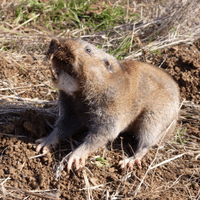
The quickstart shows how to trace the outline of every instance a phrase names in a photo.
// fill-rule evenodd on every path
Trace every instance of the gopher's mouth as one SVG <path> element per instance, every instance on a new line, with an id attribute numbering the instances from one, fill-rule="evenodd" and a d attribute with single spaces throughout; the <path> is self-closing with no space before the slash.
<path id="1" fill-rule="evenodd" d="M 77 78 L 76 74 L 73 72 L 72 68 L 73 67 L 68 65 L 66 68 L 66 66 L 63 68 L 55 68 L 53 65 L 53 63 L 49 68 L 52 76 L 52 80 L 55 81 L 59 79 L 59 77 L 63 72 L 68 74 L 70 76 L 75 79 Z"/>
<path id="2" fill-rule="evenodd" d="M 79 87 L 79 85 L 76 79 L 70 74 L 65 70 L 56 68 L 52 65 L 53 66 L 49 67 L 52 77 L 52 81 L 54 85 L 59 91 L 63 91 L 67 94 L 69 95 L 73 95 L 74 93 L 74 92 L 78 91 Z"/>
<path id="3" fill-rule="evenodd" d="M 52 76 L 52 80 L 54 81 L 58 80 L 60 76 L 63 72 L 67 73 L 71 77 L 76 79 L 76 74 L 73 69 L 73 64 L 75 60 L 75 55 L 74 55 L 70 44 L 66 43 L 60 44 L 60 41 L 53 39 L 50 44 L 49 48 L 46 54 L 51 63 L 50 71 Z"/>

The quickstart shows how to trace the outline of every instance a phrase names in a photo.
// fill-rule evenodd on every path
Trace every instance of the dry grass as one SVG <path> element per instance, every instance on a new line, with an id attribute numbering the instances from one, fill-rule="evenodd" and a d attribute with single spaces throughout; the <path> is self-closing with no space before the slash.
<path id="1" fill-rule="evenodd" d="M 92 34 L 85 34 L 85 28 L 61 32 L 55 36 L 74 37 L 80 37 L 97 45 L 102 44 L 102 48 L 108 51 L 114 49 L 114 55 L 135 59 L 143 55 L 143 50 L 154 51 L 173 45 L 183 43 L 191 43 L 198 38 L 200 38 L 200 25 L 199 21 L 200 17 L 200 4 L 198 0 L 194 0 L 164 1 L 163 4 L 145 0 L 140 4 L 135 1 L 129 1 L 124 5 L 127 9 L 127 12 L 138 12 L 140 15 L 140 21 L 118 26 L 110 30 L 100 32 Z M 8 66 L 12 65 L 16 68 L 15 75 L 17 78 L 21 76 L 34 77 L 33 82 L 29 78 L 30 84 L 20 81 L 15 82 L 14 76 L 7 79 L 0 75 L 0 91 L 5 93 L 0 95 L 0 116 L 4 116 L 0 119 L 0 124 L 7 125 L 8 121 L 27 109 L 33 109 L 46 115 L 58 117 L 57 104 L 54 96 L 52 96 L 52 91 L 56 91 L 51 82 L 50 73 L 46 76 L 49 64 L 43 53 L 52 37 L 53 33 L 39 30 L 29 27 L 23 27 L 35 18 L 30 19 L 22 24 L 17 24 L 5 21 L 0 21 L 0 66 L 2 66 L 1 62 Z M 107 182 L 103 184 L 94 186 L 90 186 L 87 175 L 88 171 L 84 168 L 85 187 L 79 190 L 87 190 L 87 199 L 93 199 L 93 190 L 102 190 L 102 199 L 121 199 L 125 196 L 120 196 L 120 192 L 125 186 L 127 177 L 133 176 L 138 178 L 131 187 L 128 193 L 139 199 L 145 198 L 149 196 L 156 198 L 159 193 L 169 191 L 172 187 L 175 192 L 179 191 L 179 187 L 187 190 L 189 195 L 184 198 L 193 199 L 200 199 L 200 188 L 196 196 L 191 195 L 188 185 L 191 179 L 196 179 L 195 176 L 188 178 L 182 186 L 178 184 L 182 176 L 181 174 L 174 182 L 167 182 L 163 181 L 163 185 L 154 187 L 146 177 L 153 179 L 156 175 L 156 170 L 164 165 L 165 169 L 169 165 L 174 166 L 178 165 L 178 159 L 186 155 L 193 158 L 198 162 L 200 155 L 200 138 L 190 134 L 189 137 L 194 139 L 199 142 L 192 142 L 189 140 L 184 140 L 184 145 L 177 144 L 170 140 L 166 145 L 151 149 L 157 152 L 154 160 L 151 162 L 142 179 L 137 177 L 136 173 L 127 171 L 119 181 L 120 183 L 117 189 L 111 195 L 107 185 L 112 185 L 112 182 Z M 59 199 L 57 194 L 52 194 L 53 190 L 45 191 L 29 191 L 5 185 L 9 177 L 0 180 L 0 198 L 5 199 L 23 199 L 27 199 L 31 196 L 48 199 Z M 182 132 L 182 123 L 190 123 L 195 126 L 199 126 L 200 118 L 200 106 L 188 101 L 183 103 L 179 118 L 180 124 L 178 132 Z M 38 91 L 38 88 L 43 88 L 45 99 L 34 98 L 29 96 L 30 91 Z M 180 136 L 184 139 L 188 137 L 187 133 L 183 132 Z M 141 186 L 144 186 L 145 190 L 149 188 L 148 192 L 141 191 Z M 5 0 L 1 7 L 6 7 Z M 133 193 L 132 188 L 137 188 Z M 40 83 L 35 86 L 34 82 Z M 200 169 L 196 170 L 200 173 Z M 117 7 L 117 4 L 112 5 Z"/>

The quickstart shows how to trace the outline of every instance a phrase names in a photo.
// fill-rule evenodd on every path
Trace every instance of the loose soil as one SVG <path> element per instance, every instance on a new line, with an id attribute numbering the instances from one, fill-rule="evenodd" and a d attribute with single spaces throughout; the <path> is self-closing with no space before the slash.
<path id="1" fill-rule="evenodd" d="M 1 121 L 6 123 L 1 124 L 0 150 L 1 154 L 0 165 L 0 180 L 6 179 L 4 184 L 5 190 L 15 190 L 18 188 L 18 197 L 22 199 L 29 195 L 29 199 L 36 199 L 56 197 L 63 199 L 86 199 L 89 195 L 96 199 L 105 199 L 107 195 L 114 196 L 118 198 L 133 198 L 138 186 L 155 156 L 157 149 L 153 147 L 143 159 L 141 167 L 136 166 L 132 172 L 118 169 L 118 163 L 123 156 L 120 143 L 123 142 L 125 147 L 128 142 L 132 145 L 129 137 L 123 136 L 122 141 L 116 140 L 111 151 L 111 144 L 108 144 L 106 151 L 100 150 L 96 153 L 92 154 L 86 163 L 86 167 L 78 172 L 68 174 L 64 168 L 59 179 L 55 179 L 55 170 L 62 158 L 70 152 L 71 148 L 68 140 L 61 142 L 58 148 L 54 151 L 43 156 L 37 157 L 34 141 L 39 138 L 49 134 L 52 129 L 49 125 L 55 123 L 56 115 L 52 116 L 33 109 L 27 109 L 10 119 L 10 115 L 1 114 Z M 155 164 L 183 153 L 184 155 L 177 159 L 149 171 L 137 195 L 137 199 L 141 199 L 145 198 L 152 199 L 183 199 L 188 198 L 188 191 L 193 198 L 198 194 L 200 183 L 199 175 L 200 169 L 200 159 L 199 155 L 192 151 L 199 144 L 200 136 L 200 128 L 198 123 L 182 120 L 182 124 L 178 125 L 179 136 L 174 136 L 159 150 Z M 179 84 L 181 92 L 181 98 L 195 103 L 200 105 L 200 87 L 199 83 L 200 69 L 199 61 L 200 55 L 199 47 L 200 43 L 197 42 L 191 45 L 181 45 L 164 50 L 159 55 L 155 54 L 152 60 L 146 60 L 158 65 L 162 63 L 161 67 L 171 74 Z M 38 69 L 31 68 L 29 71 L 27 63 L 34 65 L 34 60 L 30 57 L 23 58 L 24 62 L 23 70 L 14 62 L 7 60 L 5 56 L 1 53 L 0 62 L 0 68 L 1 80 L 8 80 L 15 84 L 13 87 L 19 87 L 18 94 L 24 98 L 34 98 L 50 100 L 56 99 L 58 94 L 56 90 L 43 88 L 44 81 L 50 80 L 51 76 L 48 67 L 48 63 L 45 59 L 41 65 L 37 63 Z M 109 166 L 98 167 L 95 161 L 95 156 L 99 156 L 108 161 Z M 73 136 L 74 146 L 79 144 L 84 135 L 82 132 L 78 135 Z M 91 189 L 88 194 L 86 180 L 83 175 L 87 175 Z M 27 82 L 27 87 L 20 92 L 20 84 Z M 10 90 L 1 91 L 1 95 L 5 96 L 10 94 Z M 9 192 L 8 197 L 14 196 L 14 193 Z M 35 85 L 35 87 L 28 88 L 29 85 Z M 57 107 L 53 107 L 57 112 Z"/>
<path id="2" fill-rule="evenodd" d="M 18 54 L 8 54 L 8 52 L 0 51 L 0 85 L 2 89 L 0 91 L 0 158 L 0 199 L 52 199 L 148 199 L 200 199 L 200 115 L 200 41 L 196 41 L 192 44 L 183 44 L 165 49 L 155 53 L 146 52 L 143 58 L 146 62 L 153 64 L 160 67 L 172 76 L 180 86 L 181 100 L 185 100 L 182 107 L 177 128 L 173 136 L 160 146 L 151 148 L 148 153 L 142 160 L 141 166 L 136 166 L 132 171 L 119 169 L 118 162 L 126 155 L 131 155 L 132 149 L 130 145 L 134 147 L 134 138 L 128 135 L 121 135 L 112 143 L 94 153 L 87 159 L 85 167 L 78 171 L 68 174 L 65 167 L 58 179 L 55 176 L 57 167 L 64 156 L 68 154 L 72 149 L 69 141 L 67 138 L 59 143 L 58 147 L 50 153 L 43 155 L 36 153 L 36 149 L 35 140 L 47 135 L 52 131 L 54 123 L 58 116 L 58 109 L 57 102 L 58 92 L 53 86 L 51 82 L 51 74 L 49 68 L 49 62 L 45 57 L 44 53 L 51 38 L 50 36 L 42 35 L 36 39 L 40 41 L 40 45 L 36 44 L 34 36 L 30 36 L 25 40 L 19 40 L 16 42 L 14 37 L 7 46 L 10 52 L 16 51 Z M 74 148 L 79 145 L 85 136 L 84 132 L 76 133 L 72 138 L 72 143 Z M 176 156 L 177 158 L 149 170 L 149 166 L 153 166 Z M 104 158 L 105 162 L 98 161 L 98 157 Z M 33 104 L 27 103 L 26 99 Z"/>

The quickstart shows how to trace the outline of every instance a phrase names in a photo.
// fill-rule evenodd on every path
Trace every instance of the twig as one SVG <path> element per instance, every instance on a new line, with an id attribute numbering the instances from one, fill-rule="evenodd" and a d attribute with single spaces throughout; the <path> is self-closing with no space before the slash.
<path id="1" fill-rule="evenodd" d="M 13 30 L 17 30 L 18 29 L 26 24 L 39 16 L 41 14 L 39 14 L 26 21 L 20 25 L 13 29 Z"/>
<path id="2" fill-rule="evenodd" d="M 171 188 L 176 184 L 180 181 L 179 180 L 183 175 L 183 174 L 179 176 L 173 183 L 170 187 Z"/>
<path id="3" fill-rule="evenodd" d="M 24 98 L 20 97 L 21 98 L 11 95 L 7 95 L 9 96 L 4 95 L 0 95 L 1 98 L 2 96 L 2 99 L 7 99 L 8 98 L 21 100 L 25 101 L 29 101 L 34 102 L 39 104 L 43 104 L 51 102 L 47 100 L 41 100 L 37 98 L 33 99 L 28 98 Z"/>
<path id="4" fill-rule="evenodd" d="M 161 67 L 166 60 L 165 58 L 159 66 L 160 69 Z"/>
<path id="5" fill-rule="evenodd" d="M 37 197 L 44 198 L 52 200 L 59 200 L 60 199 L 59 196 L 59 192 L 58 192 L 55 194 L 45 194 L 47 195 L 38 194 L 34 191 L 29 191 L 22 189 L 20 189 L 8 186 L 4 186 L 7 188 L 11 188 L 25 194 L 31 195 Z"/>
<path id="6" fill-rule="evenodd" d="M 102 187 L 106 185 L 111 184 L 113 182 L 109 182 L 102 184 L 90 187 L 90 189 L 96 189 L 100 187 Z M 77 189 L 80 191 L 85 190 L 87 190 L 87 188 L 86 188 Z"/>
<path id="7" fill-rule="evenodd" d="M 169 159 L 162 162 L 156 165 L 155 165 L 149 169 L 151 170 L 158 167 L 159 166 L 167 163 L 171 161 L 179 158 L 186 154 L 187 154 L 187 152 L 182 154 L 181 154 Z"/>
<path id="8" fill-rule="evenodd" d="M 36 158 L 41 157 L 47 154 L 48 153 L 45 153 L 41 154 L 31 157 L 27 158 L 30 159 L 28 160 Z"/>
<path id="9" fill-rule="evenodd" d="M 199 200 L 200 198 L 200 188 L 195 198 L 197 200 Z"/>
<path id="10" fill-rule="evenodd" d="M 91 192 L 89 181 L 87 177 L 86 171 L 87 170 L 83 169 L 83 175 L 85 182 L 88 194 L 88 200 L 93 199 L 92 194 L 92 190 Z"/>
<path id="11" fill-rule="evenodd" d="M 15 90 L 20 89 L 24 89 L 25 87 L 25 89 L 29 88 L 38 87 L 43 87 L 48 85 L 44 84 L 37 84 L 39 85 L 27 86 L 16 87 L 10 88 L 0 88 L 0 92 L 1 91 L 11 90 L 9 89 L 13 90 L 14 89 Z M 7 87 L 7 86 L 6 85 L 6 87 Z"/>
<path id="12" fill-rule="evenodd" d="M 186 38 L 188 39 L 175 39 L 178 41 L 174 41 L 170 43 L 170 41 L 168 44 L 168 39 L 161 43 L 167 43 L 159 46 L 159 43 L 157 43 L 153 42 L 146 46 L 145 48 L 151 51 L 153 51 L 159 49 L 163 49 L 169 46 L 176 45 L 182 43 L 187 43 L 195 40 L 195 38 L 191 37 Z M 135 53 L 126 57 L 125 58 L 125 59 L 136 58 L 139 56 L 143 55 L 142 54 L 141 50 L 136 51 L 138 52 L 133 52 Z"/>
<path id="13" fill-rule="evenodd" d="M 138 178 L 134 172 L 133 174 L 136 178 L 137 179 L 141 182 L 141 178 L 140 180 L 139 177 Z M 142 183 L 146 186 L 145 187 L 149 186 L 147 187 L 151 186 L 147 183 L 143 183 L 145 182 Z"/>
<path id="14" fill-rule="evenodd" d="M 123 162 L 125 162 L 125 157 L 123 145 L 123 137 L 120 137 L 121 141 L 121 145 L 122 153 Z M 123 173 L 125 174 L 125 169 L 124 167 Z"/>
<path id="15" fill-rule="evenodd" d="M 0 184 L 2 185 L 8 180 L 12 178 L 8 177 Z"/>

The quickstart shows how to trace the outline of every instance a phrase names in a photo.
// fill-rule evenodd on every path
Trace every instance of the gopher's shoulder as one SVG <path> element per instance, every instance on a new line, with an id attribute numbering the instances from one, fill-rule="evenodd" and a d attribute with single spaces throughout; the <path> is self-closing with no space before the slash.
<path id="1" fill-rule="evenodd" d="M 132 76 L 140 74 L 145 74 L 145 76 L 161 77 L 164 78 L 171 80 L 173 80 L 173 79 L 167 72 L 162 69 L 148 63 L 143 62 L 135 60 L 121 60 L 120 62 L 121 64 L 128 73 Z"/>
<path id="2" fill-rule="evenodd" d="M 157 67 L 153 65 L 143 62 L 135 60 L 128 59 L 126 60 L 121 60 L 120 62 L 127 71 L 130 71 L 130 68 L 132 68 L 136 70 L 142 71 L 146 70 L 149 71 L 162 71 L 164 70 L 160 69 Z"/>

